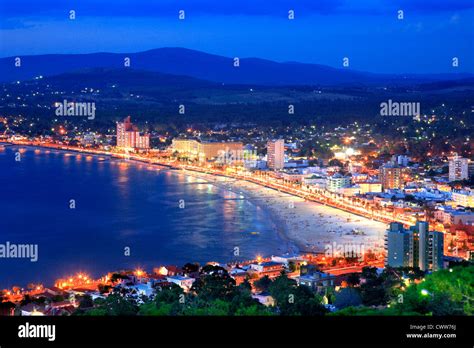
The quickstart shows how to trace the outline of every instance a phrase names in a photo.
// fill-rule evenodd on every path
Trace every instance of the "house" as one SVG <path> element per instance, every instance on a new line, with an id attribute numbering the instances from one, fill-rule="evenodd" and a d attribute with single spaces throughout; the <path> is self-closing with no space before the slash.
<path id="1" fill-rule="evenodd" d="M 250 269 L 256 271 L 260 273 L 271 272 L 276 272 L 274 271 L 280 272 L 283 270 L 284 264 L 279 262 L 269 261 L 270 262 L 266 262 L 250 264 Z"/>
<path id="2" fill-rule="evenodd" d="M 162 266 L 158 268 L 154 268 L 153 270 L 155 274 L 157 274 L 167 276 L 174 276 L 182 273 L 183 272 L 181 268 L 176 266 L 169 265 L 167 266 Z"/>
<path id="3" fill-rule="evenodd" d="M 333 287 L 334 285 L 335 276 L 327 273 L 319 272 L 313 272 L 315 273 L 303 275 L 296 278 L 298 285 L 304 285 L 319 293 L 324 293 L 328 287 Z"/>
<path id="4" fill-rule="evenodd" d="M 138 295 L 143 295 L 148 297 L 154 293 L 153 285 L 152 282 L 149 282 L 145 284 L 137 284 L 130 287 L 131 290 L 135 290 Z"/>
<path id="5" fill-rule="evenodd" d="M 20 314 L 22 316 L 44 316 L 45 314 L 46 309 L 44 304 L 39 304 L 31 302 L 25 305 L 24 305 L 19 308 Z"/>
<path id="6" fill-rule="evenodd" d="M 262 304 L 266 306 L 273 306 L 275 305 L 275 301 L 273 297 L 269 294 L 265 292 L 263 292 L 261 293 L 252 295 L 252 298 L 256 299 Z"/>
<path id="7" fill-rule="evenodd" d="M 270 278 L 275 278 L 279 276 L 284 269 L 284 264 L 276 262 L 270 261 L 269 262 L 265 262 L 250 264 L 248 270 L 249 274 L 253 279 L 256 274 L 257 278 L 267 276 Z M 251 276 L 254 275 L 254 277 Z"/>
<path id="8" fill-rule="evenodd" d="M 167 277 L 167 280 L 168 282 L 176 284 L 182 288 L 187 291 L 188 290 L 191 288 L 193 283 L 194 283 L 195 279 L 194 278 L 178 275 L 174 275 L 176 276 L 171 276 Z"/>
<path id="9" fill-rule="evenodd" d="M 229 275 L 235 280 L 237 286 L 243 283 L 248 276 L 248 274 L 245 270 L 238 268 L 234 268 L 229 271 Z"/>

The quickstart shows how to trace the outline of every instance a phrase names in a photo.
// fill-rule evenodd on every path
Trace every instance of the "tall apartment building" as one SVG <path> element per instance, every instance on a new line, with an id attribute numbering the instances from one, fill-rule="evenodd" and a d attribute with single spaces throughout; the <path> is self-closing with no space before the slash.
<path id="1" fill-rule="evenodd" d="M 415 226 L 411 226 L 407 231 L 401 223 L 391 222 L 386 233 L 385 247 L 387 254 L 386 265 L 392 267 L 418 267 L 423 271 L 428 270 L 435 271 L 443 268 L 444 233 L 429 230 L 429 226 L 427 222 L 417 222 Z"/>
<path id="2" fill-rule="evenodd" d="M 117 133 L 116 131 L 117 139 L 117 147 L 125 148 L 138 149 L 142 150 L 150 148 L 150 134 L 141 135 L 137 127 L 132 124 L 130 115 L 121 122 L 117 122 Z"/>
<path id="3" fill-rule="evenodd" d="M 267 164 L 268 168 L 275 170 L 279 170 L 284 168 L 284 139 L 279 139 L 277 140 L 269 140 L 267 143 Z"/>
<path id="4" fill-rule="evenodd" d="M 467 158 L 464 158 L 456 155 L 450 158 L 449 159 L 449 181 L 451 181 L 464 180 L 469 178 L 469 162 Z"/>
<path id="5" fill-rule="evenodd" d="M 390 189 L 400 189 L 403 187 L 402 172 L 402 168 L 396 165 L 389 163 L 384 165 L 379 168 L 379 177 L 382 184 L 382 188 L 385 190 Z"/>

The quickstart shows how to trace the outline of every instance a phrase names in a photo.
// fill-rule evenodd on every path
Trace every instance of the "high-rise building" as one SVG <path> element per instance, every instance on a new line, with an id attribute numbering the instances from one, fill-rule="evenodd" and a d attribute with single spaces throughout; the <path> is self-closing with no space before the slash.
<path id="1" fill-rule="evenodd" d="M 279 139 L 277 140 L 269 140 L 267 143 L 267 164 L 268 168 L 275 170 L 279 170 L 284 168 L 284 139 Z"/>
<path id="2" fill-rule="evenodd" d="M 117 147 L 125 148 L 130 149 L 138 149 L 142 150 L 150 148 L 150 138 L 149 134 L 141 135 L 137 127 L 132 124 L 130 115 L 121 122 L 117 122 Z"/>
<path id="3" fill-rule="evenodd" d="M 403 187 L 402 172 L 402 168 L 397 165 L 390 163 L 380 166 L 379 173 L 379 177 L 382 184 L 382 188 L 385 190 L 390 189 L 400 189 Z"/>
<path id="4" fill-rule="evenodd" d="M 387 255 L 386 264 L 392 267 L 403 267 L 409 265 L 410 245 L 410 235 L 404 229 L 402 224 L 398 223 L 390 223 L 387 231 L 386 242 L 385 248 L 386 246 Z"/>
<path id="5" fill-rule="evenodd" d="M 468 172 L 469 170 L 468 159 L 456 155 L 450 158 L 449 159 L 449 181 L 451 181 L 464 180 L 469 178 Z"/>
<path id="6" fill-rule="evenodd" d="M 393 267 L 418 267 L 423 271 L 428 270 L 435 271 L 443 268 L 444 233 L 435 231 L 429 231 L 429 226 L 427 222 L 417 222 L 415 226 L 411 226 L 407 231 L 401 223 L 393 222 L 389 226 L 386 236 L 386 242 L 385 246 L 387 253 L 386 265 Z"/>

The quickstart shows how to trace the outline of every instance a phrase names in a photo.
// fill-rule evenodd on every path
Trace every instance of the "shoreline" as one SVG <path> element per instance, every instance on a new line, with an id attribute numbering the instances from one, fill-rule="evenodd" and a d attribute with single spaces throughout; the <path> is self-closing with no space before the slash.
<path id="1" fill-rule="evenodd" d="M 366 218 L 315 202 L 307 201 L 302 198 L 243 180 L 227 178 L 204 173 L 187 170 L 182 172 L 186 175 L 190 175 L 210 182 L 216 186 L 238 193 L 242 192 L 246 199 L 269 212 L 270 216 L 275 219 L 275 224 L 284 238 L 297 247 L 297 253 L 324 253 L 328 247 L 333 247 L 335 242 L 338 245 L 349 245 L 362 246 L 366 250 L 382 252 L 384 242 L 383 238 L 386 228 L 384 223 L 371 220 Z"/>
<path id="2" fill-rule="evenodd" d="M 263 210 L 271 220 L 271 225 L 280 238 L 286 243 L 285 247 L 287 250 L 286 252 L 290 254 L 298 254 L 301 250 L 301 246 L 290 238 L 288 227 L 268 205 L 258 201 L 252 192 L 250 192 L 236 183 L 242 181 L 240 180 L 227 178 L 199 172 L 178 170 L 171 169 L 170 172 L 176 174 L 181 174 L 199 179 L 211 184 L 221 190 L 228 191 L 238 195 L 241 194 L 245 195 L 243 199 L 248 201 L 252 204 Z"/>
<path id="3" fill-rule="evenodd" d="M 14 146 L 37 148 L 64 152 L 88 154 L 95 157 L 105 156 L 111 159 L 130 162 L 137 164 L 145 164 L 162 168 L 176 174 L 182 174 L 204 180 L 221 189 L 236 193 L 243 192 L 246 199 L 266 212 L 272 220 L 272 224 L 279 237 L 288 244 L 285 246 L 289 253 L 307 252 L 314 253 L 323 253 L 327 247 L 335 244 L 354 245 L 362 245 L 365 249 L 382 252 L 384 243 L 383 238 L 386 228 L 386 224 L 335 208 L 311 201 L 283 192 L 244 180 L 195 171 L 188 169 L 182 170 L 157 163 L 146 162 L 133 159 L 125 160 L 112 154 L 99 154 L 86 151 L 76 151 L 72 149 L 60 149 L 39 145 L 10 144 Z"/>

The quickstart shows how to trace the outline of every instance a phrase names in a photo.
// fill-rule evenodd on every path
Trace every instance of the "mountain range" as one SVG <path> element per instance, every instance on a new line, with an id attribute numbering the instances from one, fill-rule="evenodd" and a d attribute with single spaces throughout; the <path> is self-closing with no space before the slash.
<path id="1" fill-rule="evenodd" d="M 292 62 L 278 62 L 257 58 L 239 58 L 239 66 L 235 66 L 235 57 L 225 57 L 183 48 L 160 48 L 136 53 L 101 53 L 79 54 L 54 54 L 27 56 L 21 56 L 21 67 L 15 67 L 15 57 L 0 58 L 0 82 L 8 82 L 29 80 L 39 76 L 51 76 L 97 68 L 124 68 L 125 58 L 129 58 L 130 68 L 162 74 L 179 75 L 221 84 L 276 86 L 306 85 L 315 86 L 355 86 L 359 85 L 374 86 L 408 86 L 414 84 L 464 79 L 474 77 L 474 75 L 461 73 L 423 75 L 411 74 L 407 75 L 379 74 L 357 71 L 347 68 L 335 68 L 324 65 Z"/>

